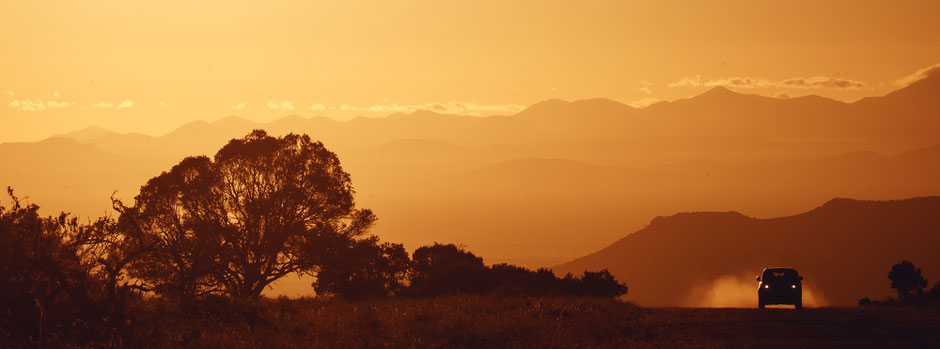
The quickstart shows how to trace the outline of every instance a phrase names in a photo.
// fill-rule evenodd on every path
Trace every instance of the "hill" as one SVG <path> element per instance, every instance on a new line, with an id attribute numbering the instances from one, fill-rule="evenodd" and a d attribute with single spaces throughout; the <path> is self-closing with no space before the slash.
<path id="1" fill-rule="evenodd" d="M 940 254 L 935 250 L 940 244 L 940 197 L 921 197 L 894 201 L 863 201 L 847 199 L 834 199 L 811 211 L 788 217 L 765 219 L 751 218 L 736 212 L 705 212 L 683 213 L 653 219 L 648 226 L 617 241 L 604 249 L 556 267 L 555 273 L 574 272 L 587 269 L 609 268 L 612 273 L 630 286 L 630 299 L 645 305 L 728 305 L 751 306 L 756 303 L 756 284 L 753 279 L 766 266 L 793 266 L 805 277 L 805 284 L 817 304 L 852 305 L 861 297 L 883 297 L 891 291 L 886 276 L 892 265 L 905 258 L 922 267 L 927 278 L 935 282 L 940 275 Z M 707 304 L 715 300 L 720 304 Z"/>

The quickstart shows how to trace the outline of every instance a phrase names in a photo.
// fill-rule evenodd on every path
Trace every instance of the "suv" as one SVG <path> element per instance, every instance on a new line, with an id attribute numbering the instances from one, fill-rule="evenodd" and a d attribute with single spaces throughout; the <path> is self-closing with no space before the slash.
<path id="1" fill-rule="evenodd" d="M 763 308 L 767 305 L 778 304 L 793 304 L 797 310 L 802 308 L 802 278 L 794 268 L 780 268 L 765 268 L 760 276 L 756 278 L 759 283 L 758 288 L 758 302 L 759 308 Z"/>

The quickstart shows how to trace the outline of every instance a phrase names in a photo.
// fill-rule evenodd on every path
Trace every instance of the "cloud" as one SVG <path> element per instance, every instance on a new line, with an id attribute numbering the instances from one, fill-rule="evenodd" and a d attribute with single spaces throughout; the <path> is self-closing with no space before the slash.
<path id="1" fill-rule="evenodd" d="M 244 103 L 239 103 L 232 106 L 231 107 L 232 109 L 237 110 L 242 110 L 246 108 L 246 104 Z"/>
<path id="2" fill-rule="evenodd" d="M 785 100 L 790 98 L 790 97 L 789 93 L 785 92 L 782 92 L 777 94 L 776 93 L 775 98 L 776 98 Z"/>
<path id="3" fill-rule="evenodd" d="M 117 110 L 128 109 L 133 107 L 134 105 L 132 101 L 130 100 L 126 100 L 124 101 L 123 101 L 114 108 Z"/>
<path id="4" fill-rule="evenodd" d="M 46 105 L 51 108 L 65 108 L 75 104 L 74 102 L 62 102 L 52 101 L 48 101 L 47 100 Z"/>
<path id="5" fill-rule="evenodd" d="M 670 87 L 695 87 L 702 86 L 701 77 L 700 75 L 697 75 L 693 77 L 684 77 L 678 81 L 671 83 L 666 86 Z"/>
<path id="6" fill-rule="evenodd" d="M 710 80 L 704 83 L 704 86 L 712 87 L 715 86 L 725 86 L 743 88 L 774 87 L 774 83 L 764 78 L 734 77 L 730 78 L 725 78 L 713 80 Z"/>
<path id="7" fill-rule="evenodd" d="M 450 101 L 445 103 L 434 102 L 432 103 L 403 105 L 395 104 L 386 104 L 374 105 L 364 108 L 351 107 L 346 105 L 339 107 L 342 111 L 344 106 L 349 110 L 366 110 L 372 112 L 397 113 L 409 113 L 420 110 L 427 110 L 443 114 L 450 114 L 479 116 L 497 114 L 512 114 L 517 113 L 527 108 L 522 105 L 512 104 L 490 105 L 471 102 Z"/>
<path id="8" fill-rule="evenodd" d="M 92 108 L 101 109 L 107 109 L 120 110 L 133 108 L 134 104 L 132 100 L 124 100 L 116 105 L 112 103 L 104 102 L 96 103 L 91 105 Z"/>
<path id="9" fill-rule="evenodd" d="M 75 102 L 63 102 L 51 100 L 47 101 L 38 100 L 34 101 L 24 100 L 14 100 L 9 103 L 10 108 L 19 109 L 25 111 L 35 112 L 42 111 L 49 109 L 57 109 L 69 107 L 75 105 Z"/>
<path id="10" fill-rule="evenodd" d="M 645 86 L 637 89 L 638 90 L 645 93 L 649 95 L 653 94 L 648 86 Z"/>
<path id="11" fill-rule="evenodd" d="M 934 75 L 940 74 L 940 63 L 921 69 L 914 73 L 896 81 L 895 84 L 900 86 L 905 87 L 913 83 Z"/>
<path id="12" fill-rule="evenodd" d="M 780 87 L 813 88 L 844 89 L 860 89 L 865 87 L 865 83 L 859 81 L 844 79 L 816 76 L 817 77 L 805 78 L 796 78 L 784 80 L 779 83 Z"/>
<path id="13" fill-rule="evenodd" d="M 20 109 L 26 111 L 42 111 L 46 109 L 46 106 L 44 102 L 40 101 L 16 100 L 12 100 L 9 105 L 13 108 Z"/>
<path id="14" fill-rule="evenodd" d="M 57 98 L 61 97 L 61 92 L 57 90 L 55 92 L 54 90 L 53 96 Z"/>
<path id="15" fill-rule="evenodd" d="M 312 104 L 309 109 L 312 110 L 317 111 L 326 110 L 327 108 L 325 105 L 321 104 Z"/>
<path id="16" fill-rule="evenodd" d="M 295 110 L 295 108 L 292 102 L 288 100 L 286 101 L 281 101 L 279 102 L 274 100 L 270 100 L 267 102 L 267 106 L 271 109 L 276 110 L 286 110 L 291 111 Z"/>
<path id="17" fill-rule="evenodd" d="M 693 77 L 685 77 L 675 82 L 668 84 L 669 87 L 704 87 L 723 86 L 742 88 L 790 88 L 813 89 L 860 89 L 866 86 L 864 82 L 853 80 L 819 76 L 806 78 L 800 77 L 787 79 L 779 81 L 774 81 L 760 77 L 732 77 L 707 80 L 703 80 L 699 74 Z"/>
<path id="18" fill-rule="evenodd" d="M 639 100 L 633 102 L 629 104 L 631 107 L 638 108 L 643 108 L 661 101 L 660 99 L 653 97 L 646 97 Z"/>
<path id="19" fill-rule="evenodd" d="M 10 90 L 7 91 L 7 92 L 10 97 L 13 98 L 15 97 L 14 91 Z"/>

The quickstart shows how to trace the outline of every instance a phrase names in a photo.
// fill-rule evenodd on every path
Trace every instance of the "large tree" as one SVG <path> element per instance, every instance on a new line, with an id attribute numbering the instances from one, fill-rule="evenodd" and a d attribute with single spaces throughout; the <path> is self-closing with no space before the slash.
<path id="1" fill-rule="evenodd" d="M 131 268 L 137 276 L 166 291 L 189 297 L 211 292 L 225 292 L 235 297 L 256 297 L 272 282 L 291 273 L 315 274 L 335 249 L 366 233 L 375 219 L 371 211 L 356 208 L 349 174 L 342 170 L 338 157 L 320 142 L 312 141 L 309 136 L 292 134 L 275 138 L 260 129 L 243 138 L 234 139 L 219 150 L 213 159 L 203 156 L 186 158 L 169 171 L 151 179 L 142 187 L 133 207 L 124 207 L 122 215 L 153 242 L 152 252 L 137 261 Z"/>

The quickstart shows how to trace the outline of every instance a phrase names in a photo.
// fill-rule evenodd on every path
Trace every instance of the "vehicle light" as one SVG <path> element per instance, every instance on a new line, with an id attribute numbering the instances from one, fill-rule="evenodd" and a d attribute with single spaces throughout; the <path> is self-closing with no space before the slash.
<path id="1" fill-rule="evenodd" d="M 796 286 L 798 285 L 795 284 L 791 285 L 792 290 L 793 289 L 795 289 L 798 287 Z"/>
<path id="2" fill-rule="evenodd" d="M 764 286 L 763 284 L 763 288 L 768 289 L 770 288 L 769 284 L 765 284 Z"/>

